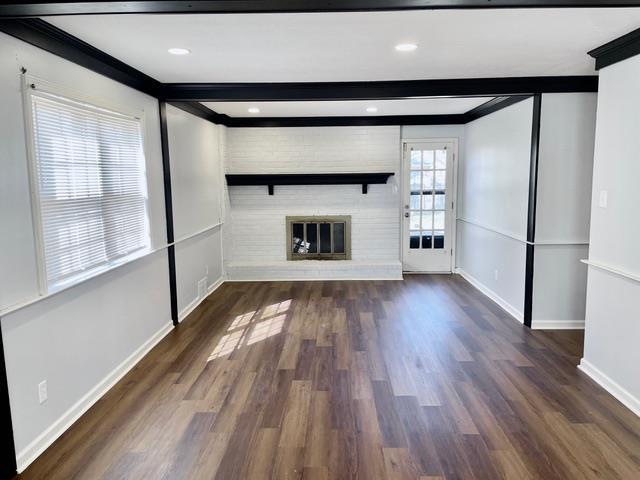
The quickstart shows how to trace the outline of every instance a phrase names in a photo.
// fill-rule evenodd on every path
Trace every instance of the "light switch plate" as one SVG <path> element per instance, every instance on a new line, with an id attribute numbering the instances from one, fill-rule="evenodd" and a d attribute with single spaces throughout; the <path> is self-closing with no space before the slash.
<path id="1" fill-rule="evenodd" d="M 599 207 L 602 208 L 607 208 L 608 200 L 608 191 L 606 190 L 601 190 L 599 196 Z"/>

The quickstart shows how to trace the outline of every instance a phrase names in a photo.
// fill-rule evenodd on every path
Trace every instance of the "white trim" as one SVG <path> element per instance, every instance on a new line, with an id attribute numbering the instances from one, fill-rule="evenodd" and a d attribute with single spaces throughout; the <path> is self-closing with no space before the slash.
<path id="1" fill-rule="evenodd" d="M 97 384 L 42 433 L 21 451 L 17 455 L 17 466 L 18 474 L 22 472 L 76 421 L 120 380 L 154 347 L 174 328 L 172 322 L 168 322 L 103 379 Z"/>
<path id="2" fill-rule="evenodd" d="M 491 227 L 486 225 L 475 222 L 461 217 L 457 217 L 456 220 L 466 223 L 503 236 L 522 243 L 530 243 L 532 242 L 527 242 L 526 238 L 518 236 L 518 235 Z"/>
<path id="3" fill-rule="evenodd" d="M 531 328 L 534 330 L 574 330 L 572 329 L 583 330 L 585 327 L 585 320 L 539 320 L 533 319 Z"/>
<path id="4" fill-rule="evenodd" d="M 559 240 L 545 240 L 541 241 L 537 241 L 533 242 L 533 245 L 538 246 L 587 246 L 591 243 L 589 241 L 579 240 L 565 240 L 567 241 Z"/>
<path id="5" fill-rule="evenodd" d="M 582 259 L 581 262 L 591 267 L 597 268 L 604 271 L 626 278 L 636 282 L 640 282 L 640 275 L 623 270 L 616 267 L 605 264 L 587 259 Z"/>
<path id="6" fill-rule="evenodd" d="M 629 392 L 584 358 L 582 358 L 578 368 L 580 370 L 588 376 L 635 414 L 640 417 L 640 399 L 636 398 Z"/>
<path id="7" fill-rule="evenodd" d="M 220 277 L 220 278 L 207 288 L 207 294 L 201 298 L 196 297 L 192 302 L 179 313 L 179 317 L 178 321 L 181 322 L 194 310 L 211 294 L 224 283 L 224 277 Z"/>
<path id="8" fill-rule="evenodd" d="M 496 293 L 487 287 L 468 273 L 457 267 L 456 272 L 478 290 L 497 304 L 517 321 L 522 324 L 524 323 L 524 316 L 522 312 L 510 304 Z"/>
<path id="9" fill-rule="evenodd" d="M 221 226 L 223 223 L 217 223 L 199 231 L 185 236 L 165 245 L 148 251 L 144 254 L 135 257 L 106 269 L 98 271 L 80 281 L 32 299 L 23 301 L 0 309 L 0 317 L 7 315 L 34 304 L 75 287 L 87 281 L 142 259 L 183 242 Z"/>

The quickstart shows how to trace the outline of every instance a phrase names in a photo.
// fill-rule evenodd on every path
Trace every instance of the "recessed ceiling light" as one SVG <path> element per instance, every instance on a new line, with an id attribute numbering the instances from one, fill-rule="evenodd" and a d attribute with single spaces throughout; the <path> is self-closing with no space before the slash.
<path id="1" fill-rule="evenodd" d="M 260 113 L 260 109 L 256 107 L 250 107 L 249 109 L 248 107 L 248 112 L 254 114 Z"/>
<path id="2" fill-rule="evenodd" d="M 403 52 L 408 52 L 416 50 L 418 46 L 416 44 L 408 43 L 403 43 L 395 46 L 395 50 Z"/>
<path id="3" fill-rule="evenodd" d="M 369 113 L 376 113 L 378 111 L 377 107 L 371 106 L 372 107 L 367 107 L 366 110 Z"/>
<path id="4" fill-rule="evenodd" d="M 177 47 L 168 49 L 169 54 L 178 55 L 187 55 L 191 53 L 191 50 L 184 48 L 180 48 Z"/>

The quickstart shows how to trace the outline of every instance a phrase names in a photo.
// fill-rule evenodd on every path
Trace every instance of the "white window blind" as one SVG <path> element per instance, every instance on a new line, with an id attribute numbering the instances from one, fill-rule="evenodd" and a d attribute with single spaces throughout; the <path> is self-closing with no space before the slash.
<path id="1" fill-rule="evenodd" d="M 144 253 L 150 246 L 147 215 L 147 197 L 141 121 L 136 118 L 53 95 L 33 91 L 31 95 L 36 181 L 39 217 L 41 222 L 41 243 L 47 287 L 51 290 L 74 282 L 124 261 L 131 256 Z"/>

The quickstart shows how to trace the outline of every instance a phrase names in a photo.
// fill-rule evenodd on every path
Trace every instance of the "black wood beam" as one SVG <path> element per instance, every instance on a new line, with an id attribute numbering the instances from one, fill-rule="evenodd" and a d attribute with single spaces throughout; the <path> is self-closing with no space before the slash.
<path id="1" fill-rule="evenodd" d="M 596 69 L 598 70 L 605 67 L 619 62 L 640 54 L 640 28 L 588 52 L 588 54 L 594 58 L 596 62 Z"/>
<path id="2" fill-rule="evenodd" d="M 464 124 L 490 114 L 524 100 L 531 97 L 526 95 L 516 96 L 496 97 L 481 105 L 469 111 L 464 114 L 465 120 Z"/>
<path id="3" fill-rule="evenodd" d="M 175 241 L 173 219 L 172 192 L 170 157 L 168 134 L 168 127 L 166 107 L 166 102 L 159 101 L 160 130 L 161 138 L 164 188 L 164 193 L 167 243 L 171 245 L 167 248 L 168 258 L 170 297 L 170 307 L 172 320 L 174 325 L 178 325 L 179 321 L 179 316 L 177 300 L 177 283 L 175 257 L 175 247 L 171 244 Z"/>
<path id="4" fill-rule="evenodd" d="M 16 456 L 14 443 L 12 423 L 5 361 L 2 332 L 0 327 L 0 450 L 0 480 L 8 480 L 14 478 L 17 474 Z"/>
<path id="5" fill-rule="evenodd" d="M 399 10 L 441 9 L 490 9 L 513 8 L 579 8 L 624 7 L 640 6 L 640 1 L 636 0 L 448 0 L 267 0 L 210 0 L 174 1 L 18 1 L 13 0 L 0 5 L 0 17 L 34 17 L 54 15 L 111 14 L 134 14 L 139 13 L 165 14 L 196 13 L 261 13 L 322 12 L 390 11 Z"/>
<path id="6" fill-rule="evenodd" d="M 227 115 L 218 113 L 198 102 L 167 102 L 171 105 L 182 110 L 198 117 L 216 124 L 219 124 L 229 126 L 234 119 Z"/>
<path id="7" fill-rule="evenodd" d="M 525 270 L 524 315 L 524 323 L 529 329 L 532 325 L 533 294 L 534 272 L 534 265 L 536 218 L 539 148 L 542 99 L 540 94 L 534 95 L 533 108 L 530 162 L 529 187 L 528 196 L 528 205 Z"/>
<path id="8" fill-rule="evenodd" d="M 163 85 L 162 96 L 169 101 L 302 101 L 391 99 L 440 96 L 497 96 L 528 95 L 542 93 L 597 92 L 598 76 L 543 76 L 541 77 L 511 77 L 464 79 L 441 79 L 357 82 L 283 83 L 171 83 Z"/>
<path id="9" fill-rule="evenodd" d="M 0 31 L 12 36 L 102 75 L 155 97 L 159 96 L 161 88 L 161 83 L 123 62 L 54 26 L 43 20 L 35 19 L 0 20 Z"/>
<path id="10" fill-rule="evenodd" d="M 395 125 L 428 125 L 461 124 L 466 123 L 466 118 L 464 114 L 453 114 L 451 115 L 409 115 L 397 116 L 393 115 L 383 116 L 338 116 L 316 117 L 228 117 L 225 125 L 231 127 L 311 127 L 334 126 L 372 126 Z"/>

